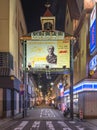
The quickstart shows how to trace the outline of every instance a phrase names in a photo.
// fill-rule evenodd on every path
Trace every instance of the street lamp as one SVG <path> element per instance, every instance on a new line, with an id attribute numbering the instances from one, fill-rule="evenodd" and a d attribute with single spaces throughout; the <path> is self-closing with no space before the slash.
<path id="1" fill-rule="evenodd" d="M 26 67 L 26 41 L 24 41 L 23 44 L 23 81 L 24 87 L 23 100 L 23 119 L 26 115 L 27 117 L 27 100 L 26 102 L 27 98 L 27 80 L 28 76 L 27 78 Z"/>
<path id="2" fill-rule="evenodd" d="M 73 72 L 74 68 L 73 57 L 74 52 L 73 49 L 75 42 L 76 44 L 76 39 L 72 34 L 66 33 L 65 34 L 68 38 L 68 35 L 71 39 L 70 40 L 70 117 L 73 121 L 73 76 L 74 70 Z"/>

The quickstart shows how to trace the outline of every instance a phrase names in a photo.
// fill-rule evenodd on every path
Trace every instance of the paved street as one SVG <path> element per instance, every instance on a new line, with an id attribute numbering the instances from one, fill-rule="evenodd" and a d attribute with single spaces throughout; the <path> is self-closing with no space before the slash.
<path id="1" fill-rule="evenodd" d="M 76 119 L 73 120 L 73 121 L 68 118 L 64 117 L 61 111 L 53 109 L 47 108 L 36 108 L 29 110 L 27 116 L 28 117 L 22 118 L 21 114 L 20 116 L 18 116 L 12 120 L 8 120 L 10 121 L 3 123 L 3 121 L 0 125 L 0 130 L 97 130 L 97 126 L 95 126 L 91 123 L 89 123 L 85 121 L 80 121 Z"/>

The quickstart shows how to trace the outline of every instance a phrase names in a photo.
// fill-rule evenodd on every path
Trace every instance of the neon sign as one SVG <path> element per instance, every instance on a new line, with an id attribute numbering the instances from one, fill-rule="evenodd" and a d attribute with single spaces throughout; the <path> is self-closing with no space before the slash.
<path id="1" fill-rule="evenodd" d="M 91 60 L 89 63 L 89 70 L 93 70 L 97 65 L 97 55 L 95 55 Z"/>
<path id="2" fill-rule="evenodd" d="M 96 10 L 96 5 L 95 5 L 90 16 L 90 53 L 91 55 L 95 53 L 97 51 L 97 47 L 96 40 L 97 42 L 96 35 L 96 13 L 97 15 Z"/>
<path id="3" fill-rule="evenodd" d="M 73 87 L 73 94 L 79 93 L 85 91 L 97 91 L 97 81 L 82 81 L 82 82 L 78 84 Z M 64 96 L 66 96 L 70 95 L 70 90 L 69 89 L 65 91 L 64 92 Z"/>

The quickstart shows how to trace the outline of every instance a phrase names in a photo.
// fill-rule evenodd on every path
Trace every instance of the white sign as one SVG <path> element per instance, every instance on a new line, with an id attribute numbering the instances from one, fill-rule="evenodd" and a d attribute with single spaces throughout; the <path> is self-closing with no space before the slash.
<path id="1" fill-rule="evenodd" d="M 31 35 L 32 39 L 35 40 L 60 40 L 64 39 L 64 32 L 58 31 L 47 31 L 49 32 L 43 31 L 34 31 L 36 32 L 32 32 Z"/>
<path id="2" fill-rule="evenodd" d="M 90 28 L 92 26 L 96 18 L 96 5 L 95 5 L 91 13 L 90 18 Z"/>
<path id="3" fill-rule="evenodd" d="M 95 55 L 91 60 L 89 63 L 89 70 L 93 70 L 97 65 L 97 55 Z"/>

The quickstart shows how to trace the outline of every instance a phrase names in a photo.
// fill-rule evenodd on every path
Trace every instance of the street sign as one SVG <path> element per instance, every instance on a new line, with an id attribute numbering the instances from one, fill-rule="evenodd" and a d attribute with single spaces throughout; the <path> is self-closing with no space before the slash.
<path id="1" fill-rule="evenodd" d="M 24 93 L 24 84 L 20 84 L 20 94 L 23 95 Z"/>

